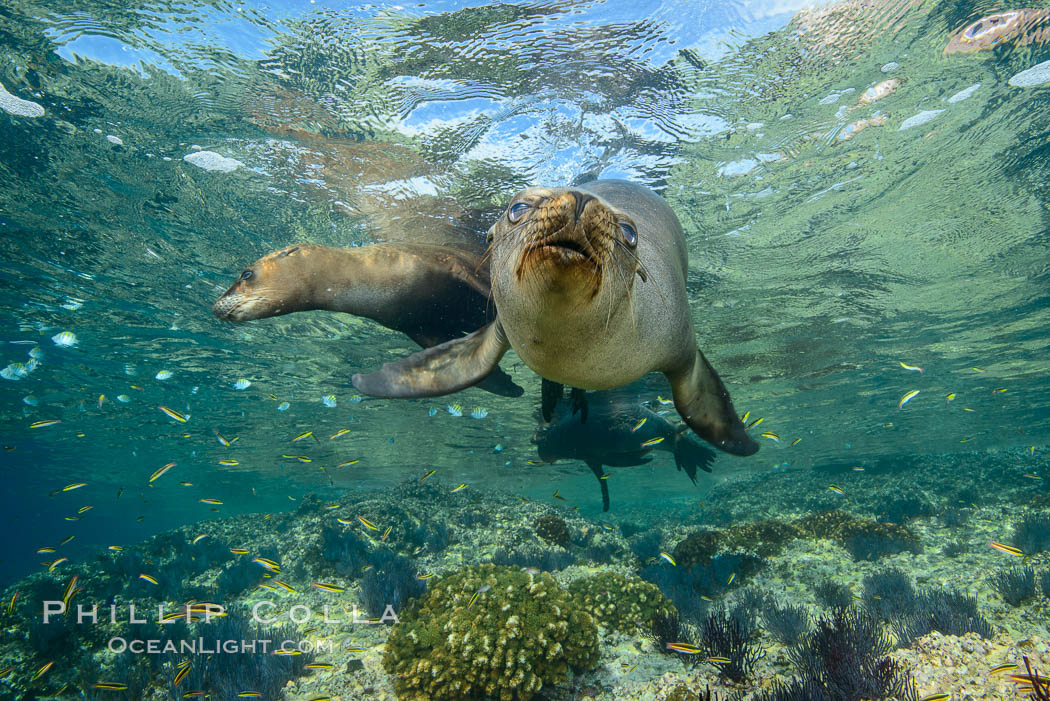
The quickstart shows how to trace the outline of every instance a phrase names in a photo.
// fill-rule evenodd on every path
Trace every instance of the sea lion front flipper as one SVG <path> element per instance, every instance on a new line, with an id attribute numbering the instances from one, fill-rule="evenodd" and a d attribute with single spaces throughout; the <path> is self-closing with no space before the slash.
<path id="1" fill-rule="evenodd" d="M 603 512 L 609 512 L 610 501 L 607 483 L 607 479 L 603 479 L 604 473 L 602 463 L 597 462 L 587 461 L 588 466 L 599 480 L 603 504 Z"/>
<path id="2" fill-rule="evenodd" d="M 570 393 L 570 402 L 573 416 L 579 411 L 581 417 L 579 422 L 582 424 L 586 423 L 588 416 L 588 404 L 585 390 L 573 387 Z"/>
<path id="3" fill-rule="evenodd" d="M 564 388 L 562 384 L 543 378 L 541 384 L 541 414 L 543 421 L 548 423 L 552 420 L 557 404 L 562 400 Z"/>
<path id="4" fill-rule="evenodd" d="M 747 435 L 745 428 L 734 409 L 728 392 L 718 375 L 700 351 L 697 352 L 693 365 L 676 373 L 666 373 L 672 387 L 675 406 L 685 423 L 704 440 L 725 451 L 737 455 L 746 456 L 756 453 L 760 446 Z"/>
<path id="5" fill-rule="evenodd" d="M 711 464 L 716 459 L 716 452 L 700 444 L 687 435 L 688 429 L 683 426 L 680 431 L 675 435 L 673 448 L 673 452 L 677 468 L 685 472 L 695 485 L 697 474 L 697 467 L 707 472 L 712 472 Z"/>
<path id="6" fill-rule="evenodd" d="M 494 370 L 510 345 L 498 319 L 467 336 L 419 351 L 401 360 L 384 364 L 380 370 L 366 374 L 355 374 L 352 379 L 353 386 L 365 395 L 386 398 L 405 398 L 438 396 L 455 392 L 477 384 Z"/>

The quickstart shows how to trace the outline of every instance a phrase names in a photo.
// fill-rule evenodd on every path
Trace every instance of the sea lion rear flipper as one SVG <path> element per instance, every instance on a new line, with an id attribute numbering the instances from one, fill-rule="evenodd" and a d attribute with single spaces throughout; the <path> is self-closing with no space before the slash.
<path id="1" fill-rule="evenodd" d="M 699 444 L 686 435 L 687 428 L 682 427 L 681 431 L 675 435 L 673 451 L 677 468 L 686 472 L 687 476 L 695 483 L 697 475 L 697 467 L 707 472 L 712 472 L 711 465 L 717 454 L 704 446 Z"/>
<path id="2" fill-rule="evenodd" d="M 543 378 L 541 384 L 541 414 L 543 421 L 548 423 L 552 420 L 557 404 L 562 400 L 564 388 L 562 384 Z"/>
<path id="3" fill-rule="evenodd" d="M 610 501 L 607 483 L 607 479 L 603 479 L 604 475 L 603 467 L 600 462 L 593 462 L 587 461 L 588 466 L 599 480 L 603 504 L 603 512 L 609 512 Z"/>
<path id="4" fill-rule="evenodd" d="M 573 415 L 580 412 L 580 424 L 586 423 L 588 416 L 588 403 L 585 390 L 575 387 L 571 389 L 570 397 L 570 401 Z"/>
<path id="5" fill-rule="evenodd" d="M 702 438 L 716 447 L 735 455 L 748 456 L 758 451 L 759 445 L 747 435 L 745 428 L 734 410 L 729 393 L 715 371 L 701 352 L 697 351 L 693 364 L 680 372 L 666 375 L 671 382 L 675 406 L 685 423 Z"/>
<path id="6" fill-rule="evenodd" d="M 510 375 L 497 366 L 489 375 L 476 384 L 477 387 L 497 395 L 509 397 L 518 397 L 523 395 L 524 389 L 513 381 Z"/>
<path id="7" fill-rule="evenodd" d="M 353 386 L 362 393 L 370 396 L 388 398 L 405 398 L 438 396 L 455 392 L 477 384 L 493 371 L 510 345 L 498 319 L 467 336 L 419 351 L 401 360 L 384 364 L 380 370 L 365 374 L 355 374 L 352 379 Z"/>

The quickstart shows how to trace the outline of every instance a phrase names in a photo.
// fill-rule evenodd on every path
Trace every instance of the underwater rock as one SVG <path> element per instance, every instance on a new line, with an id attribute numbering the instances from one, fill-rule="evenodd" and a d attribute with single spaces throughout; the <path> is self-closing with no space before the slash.
<path id="1" fill-rule="evenodd" d="M 1031 44 L 1040 44 L 1050 40 L 1050 25 L 1047 20 L 1050 15 L 1050 10 L 1040 9 L 1021 9 L 999 12 L 986 16 L 966 26 L 951 37 L 944 50 L 944 54 L 969 53 L 993 49 L 1010 41 L 1016 46 L 1025 46 Z"/>
<path id="2" fill-rule="evenodd" d="M 545 685 L 567 681 L 570 669 L 583 670 L 595 668 L 599 656 L 598 633 L 592 615 L 575 607 L 573 597 L 547 573 L 533 574 L 493 564 L 467 568 L 433 583 L 428 593 L 411 604 L 387 640 L 383 668 L 392 676 L 395 690 L 402 701 L 448 701 L 485 696 L 507 701 L 529 701 Z"/>
<path id="3" fill-rule="evenodd" d="M 899 127 L 898 131 L 902 131 L 910 128 L 924 124 L 934 119 L 945 111 L 942 108 L 935 110 L 924 110 L 904 120 Z"/>

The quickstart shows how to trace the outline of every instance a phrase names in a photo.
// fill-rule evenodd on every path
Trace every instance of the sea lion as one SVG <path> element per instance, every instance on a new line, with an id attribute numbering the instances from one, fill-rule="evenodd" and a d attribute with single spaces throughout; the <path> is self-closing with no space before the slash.
<path id="1" fill-rule="evenodd" d="M 622 180 L 598 180 L 573 188 L 529 188 L 517 194 L 488 233 L 493 298 L 498 318 L 469 336 L 424 350 L 369 374 L 353 375 L 354 386 L 364 394 L 383 397 L 415 397 L 443 395 L 470 386 L 489 373 L 512 346 L 524 363 L 547 380 L 586 390 L 620 388 L 651 371 L 663 372 L 671 383 L 675 406 L 686 423 L 705 440 L 730 453 L 747 456 L 758 450 L 735 412 L 726 387 L 696 345 L 686 292 L 687 252 L 681 225 L 669 206 L 648 188 Z"/>
<path id="2" fill-rule="evenodd" d="M 684 471 L 695 485 L 698 468 L 710 472 L 715 452 L 699 444 L 686 434 L 687 427 L 674 424 L 621 392 L 593 392 L 588 399 L 590 419 L 585 423 L 581 416 L 562 404 L 556 411 L 553 422 L 539 427 L 532 438 L 541 461 L 550 462 L 560 459 L 572 459 L 584 461 L 599 480 L 604 511 L 609 511 L 609 492 L 603 466 L 624 467 L 646 464 L 652 460 L 652 451 L 659 450 L 673 453 L 678 470 Z"/>
<path id="3" fill-rule="evenodd" d="M 213 314 L 221 320 L 246 321 L 308 310 L 324 310 L 348 313 L 372 319 L 384 327 L 403 333 L 425 349 L 458 337 L 491 322 L 496 312 L 489 301 L 490 289 L 489 269 L 480 256 L 450 247 L 426 244 L 377 244 L 352 248 L 337 248 L 305 243 L 279 249 L 251 264 L 213 305 Z M 478 386 L 504 396 L 520 396 L 524 391 L 498 368 Z"/>

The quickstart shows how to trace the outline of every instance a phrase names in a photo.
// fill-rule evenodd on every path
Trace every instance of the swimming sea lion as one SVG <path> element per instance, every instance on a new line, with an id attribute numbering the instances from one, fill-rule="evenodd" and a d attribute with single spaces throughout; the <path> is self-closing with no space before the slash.
<path id="1" fill-rule="evenodd" d="M 386 327 L 401 332 L 425 348 L 457 338 L 492 321 L 496 313 L 490 301 L 489 269 L 482 259 L 473 253 L 439 245 L 398 243 L 339 248 L 310 244 L 292 245 L 266 255 L 247 268 L 213 306 L 213 314 L 221 320 L 246 321 L 308 310 L 338 311 L 369 318 Z M 498 368 L 478 386 L 504 396 L 520 396 L 524 391 Z"/>
<path id="2" fill-rule="evenodd" d="M 415 397 L 444 395 L 471 385 L 492 371 L 508 348 L 513 347 L 525 364 L 548 380 L 586 390 L 621 387 L 652 371 L 663 372 L 670 381 L 677 410 L 687 424 L 705 440 L 730 453 L 747 456 L 758 450 L 735 412 L 725 386 L 696 345 L 686 292 L 687 250 L 680 223 L 665 201 L 645 187 L 620 180 L 597 180 L 575 188 L 529 188 L 515 195 L 506 211 L 489 230 L 493 298 L 498 314 L 494 321 L 471 335 L 424 350 L 367 375 L 354 375 L 353 383 L 361 393 L 382 397 Z"/>
<path id="3" fill-rule="evenodd" d="M 617 392 L 595 392 L 589 396 L 589 419 L 585 422 L 579 414 L 562 404 L 556 412 L 552 423 L 538 428 L 532 439 L 543 462 L 552 462 L 558 459 L 574 459 L 584 461 L 599 480 L 604 512 L 609 510 L 609 492 L 603 466 L 623 467 L 641 465 L 652 461 L 651 451 L 659 450 L 673 453 L 676 465 L 695 483 L 698 468 L 708 472 L 716 454 L 686 435 L 687 427 L 674 424 L 636 401 L 633 397 Z"/>

